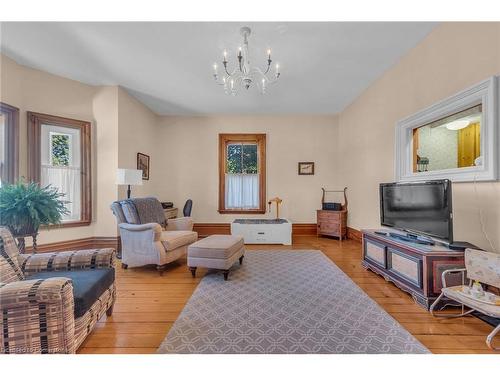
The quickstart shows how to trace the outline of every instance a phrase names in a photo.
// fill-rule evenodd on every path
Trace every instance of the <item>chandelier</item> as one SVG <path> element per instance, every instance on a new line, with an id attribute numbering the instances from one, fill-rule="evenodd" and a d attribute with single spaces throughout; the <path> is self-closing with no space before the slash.
<path id="1" fill-rule="evenodd" d="M 271 50 L 267 49 L 267 67 L 263 70 L 256 66 L 252 66 L 250 62 L 248 46 L 248 38 L 252 30 L 248 27 L 241 27 L 240 32 L 243 38 L 243 44 L 239 48 L 237 56 L 238 62 L 236 67 L 231 71 L 229 67 L 229 63 L 226 50 L 224 50 L 222 63 L 223 69 L 222 77 L 219 76 L 217 62 L 213 66 L 214 71 L 213 76 L 217 84 L 223 86 L 225 93 L 235 96 L 241 88 L 249 89 L 252 86 L 256 86 L 262 94 L 265 94 L 267 87 L 271 84 L 275 83 L 280 77 L 279 64 L 276 63 L 271 73 Z"/>

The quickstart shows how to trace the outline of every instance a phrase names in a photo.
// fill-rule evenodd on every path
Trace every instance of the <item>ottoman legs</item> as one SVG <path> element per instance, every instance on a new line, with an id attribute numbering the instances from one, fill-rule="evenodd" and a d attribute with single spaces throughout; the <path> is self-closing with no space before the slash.
<path id="1" fill-rule="evenodd" d="M 229 270 L 224 270 L 223 272 L 224 280 L 226 281 L 228 280 Z"/>
<path id="2" fill-rule="evenodd" d="M 189 267 L 189 269 L 191 272 L 193 278 L 195 278 L 196 272 L 197 267 Z"/>
<path id="3" fill-rule="evenodd" d="M 242 255 L 239 259 L 239 264 L 241 265 L 243 262 L 244 255 Z"/>

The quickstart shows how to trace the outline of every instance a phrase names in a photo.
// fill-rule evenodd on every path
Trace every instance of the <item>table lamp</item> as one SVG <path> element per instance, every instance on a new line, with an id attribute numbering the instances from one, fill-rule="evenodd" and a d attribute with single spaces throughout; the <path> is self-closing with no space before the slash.
<path id="1" fill-rule="evenodd" d="M 127 199 L 130 199 L 131 191 L 131 185 L 142 185 L 142 174 L 143 174 L 142 170 L 130 169 L 117 169 L 117 174 L 116 185 L 128 185 L 127 192 Z"/>

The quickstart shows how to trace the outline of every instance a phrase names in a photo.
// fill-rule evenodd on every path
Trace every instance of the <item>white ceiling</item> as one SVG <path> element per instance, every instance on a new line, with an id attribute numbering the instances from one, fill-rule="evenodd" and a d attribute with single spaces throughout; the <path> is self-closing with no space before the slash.
<path id="1" fill-rule="evenodd" d="M 435 27 L 437 23 L 338 22 L 316 23 L 307 22 L 283 23 L 166 22 L 146 23 L 28 23 L 3 23 L 1 25 L 1 51 L 18 63 L 93 85 L 120 85 L 158 114 L 330 114 L 339 112 L 421 40 Z M 252 63 L 265 64 L 267 47 L 272 47 L 274 61 L 280 63 L 282 75 L 278 83 L 268 88 L 267 94 L 263 96 L 254 89 L 234 97 L 225 95 L 221 87 L 214 85 L 212 74 L 212 63 L 221 60 L 222 51 L 227 48 L 231 62 L 240 43 L 239 27 L 247 25 L 253 29 L 249 42 Z"/>

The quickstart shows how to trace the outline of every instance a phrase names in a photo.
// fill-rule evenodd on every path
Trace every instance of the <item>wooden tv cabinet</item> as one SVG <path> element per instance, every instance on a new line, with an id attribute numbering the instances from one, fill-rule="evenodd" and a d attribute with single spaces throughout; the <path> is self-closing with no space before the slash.
<path id="1" fill-rule="evenodd" d="M 451 250 L 442 245 L 422 245 L 393 238 L 388 235 L 377 234 L 374 230 L 362 230 L 362 266 L 382 276 L 404 291 L 409 293 L 418 304 L 428 310 L 430 306 L 440 294 L 442 285 L 441 275 L 444 270 L 464 267 L 464 252 Z M 448 285 L 459 285 L 461 281 L 458 275 L 447 277 Z M 400 232 L 390 229 L 380 229 L 381 232 Z M 443 303 L 448 302 L 443 299 Z"/>

